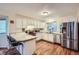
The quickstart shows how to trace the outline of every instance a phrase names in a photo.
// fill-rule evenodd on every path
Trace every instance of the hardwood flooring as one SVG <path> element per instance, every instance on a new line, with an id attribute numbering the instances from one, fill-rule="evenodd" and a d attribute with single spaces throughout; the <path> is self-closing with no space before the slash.
<path id="1" fill-rule="evenodd" d="M 76 51 L 65 48 L 57 44 L 50 43 L 45 41 L 40 41 L 36 43 L 36 52 L 35 50 L 34 54 L 39 55 L 79 55 L 79 51 Z"/>
<path id="2" fill-rule="evenodd" d="M 33 55 L 79 55 L 79 51 L 76 51 L 65 48 L 60 45 L 52 43 L 50 43 L 42 40 L 36 43 L 36 50 Z M 9 49 L 4 48 L 0 48 L 0 55 L 19 55 L 19 52 L 14 48 L 7 50 Z"/>
<path id="3" fill-rule="evenodd" d="M 20 55 L 20 53 L 15 49 L 17 48 L 9 48 L 11 49 L 4 48 L 0 48 L 0 55 Z"/>

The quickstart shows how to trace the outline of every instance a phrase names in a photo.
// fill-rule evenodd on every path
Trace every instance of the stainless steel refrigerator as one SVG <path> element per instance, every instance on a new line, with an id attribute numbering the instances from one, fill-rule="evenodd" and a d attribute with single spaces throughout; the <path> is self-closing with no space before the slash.
<path id="1" fill-rule="evenodd" d="M 76 50 L 79 50 L 79 23 L 77 22 L 66 22 L 62 23 L 61 33 L 62 32 L 63 33 L 63 37 L 61 41 L 61 45 L 64 47 Z"/>

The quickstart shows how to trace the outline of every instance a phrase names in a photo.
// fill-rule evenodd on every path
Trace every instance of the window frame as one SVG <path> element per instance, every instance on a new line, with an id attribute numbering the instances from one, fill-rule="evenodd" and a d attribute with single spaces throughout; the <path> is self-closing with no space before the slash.
<path id="1" fill-rule="evenodd" d="M 7 21 L 8 17 L 6 16 L 0 16 L 0 20 L 5 20 L 6 22 L 6 32 L 4 33 L 5 32 L 1 33 L 0 34 L 6 34 L 8 29 L 8 19 Z"/>
<path id="2" fill-rule="evenodd" d="M 51 29 L 48 28 L 48 24 L 51 24 L 56 23 L 56 30 L 54 32 L 58 31 L 57 30 L 57 22 L 55 21 L 53 22 L 51 22 L 47 23 L 47 30 L 49 31 Z"/>

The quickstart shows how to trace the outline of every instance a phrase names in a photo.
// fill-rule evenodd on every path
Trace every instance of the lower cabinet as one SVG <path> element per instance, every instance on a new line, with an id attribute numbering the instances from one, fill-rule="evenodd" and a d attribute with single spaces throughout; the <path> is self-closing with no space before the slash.
<path id="1" fill-rule="evenodd" d="M 36 34 L 37 38 L 36 41 L 39 41 L 37 40 L 43 39 L 43 33 L 39 33 L 41 32 L 37 33 Z"/>
<path id="2" fill-rule="evenodd" d="M 46 34 L 45 38 L 46 38 L 47 41 L 54 42 L 53 34 Z"/>
<path id="3" fill-rule="evenodd" d="M 48 41 L 53 42 L 53 35 L 48 33 L 41 33 L 40 36 L 41 34 L 41 39 Z"/>
<path id="4" fill-rule="evenodd" d="M 52 42 L 60 43 L 60 35 L 49 33 L 45 33 L 41 32 L 36 34 L 38 38 L 35 40 L 38 40 L 42 39 L 47 41 Z"/>

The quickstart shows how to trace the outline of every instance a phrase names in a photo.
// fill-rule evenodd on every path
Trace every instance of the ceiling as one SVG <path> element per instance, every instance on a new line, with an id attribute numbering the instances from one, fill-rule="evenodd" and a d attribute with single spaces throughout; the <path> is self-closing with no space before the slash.
<path id="1" fill-rule="evenodd" d="M 39 19 L 44 18 L 51 16 L 61 16 L 72 15 L 76 15 L 78 11 L 79 7 L 79 4 L 77 3 L 69 3 L 71 4 L 65 3 L 16 3 L 18 4 L 11 3 L 7 4 L 9 3 L 5 4 L 7 3 L 0 3 L 0 15 L 6 15 L 10 14 L 8 15 L 16 14 L 20 14 L 25 16 L 34 17 Z M 50 13 L 50 14 L 46 16 L 41 15 L 39 14 L 43 11 L 49 11 Z"/>

